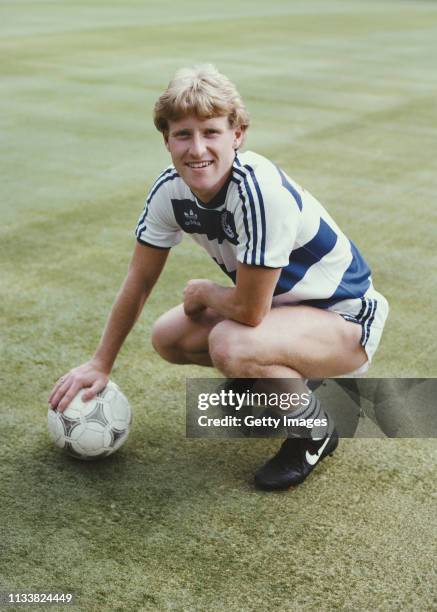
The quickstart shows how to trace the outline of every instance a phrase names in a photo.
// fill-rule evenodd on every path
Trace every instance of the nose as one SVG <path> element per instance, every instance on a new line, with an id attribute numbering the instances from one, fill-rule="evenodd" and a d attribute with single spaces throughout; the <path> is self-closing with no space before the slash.
<path id="1" fill-rule="evenodd" d="M 204 140 L 202 135 L 194 133 L 192 138 L 190 142 L 190 155 L 194 158 L 199 159 L 205 154 L 206 148 Z"/>

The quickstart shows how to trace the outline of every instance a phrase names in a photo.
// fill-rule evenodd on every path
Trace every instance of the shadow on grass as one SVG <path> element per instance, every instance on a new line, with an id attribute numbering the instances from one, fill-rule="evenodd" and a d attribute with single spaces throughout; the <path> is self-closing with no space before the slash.
<path id="1" fill-rule="evenodd" d="M 28 514 L 30 521 L 39 518 L 59 518 L 60 514 L 74 515 L 78 511 L 100 509 L 114 514 L 122 510 L 133 516 L 150 513 L 165 514 L 167 509 L 181 502 L 199 501 L 215 496 L 214 491 L 235 490 L 244 491 L 251 490 L 252 473 L 270 452 L 272 441 L 221 440 L 188 440 L 177 431 L 170 432 L 159 427 L 148 426 L 147 432 L 137 432 L 120 451 L 101 460 L 79 461 L 53 446 L 45 435 L 40 436 L 28 454 L 20 454 L 8 460 L 8 488 L 11 492 L 10 503 L 24 517 Z"/>

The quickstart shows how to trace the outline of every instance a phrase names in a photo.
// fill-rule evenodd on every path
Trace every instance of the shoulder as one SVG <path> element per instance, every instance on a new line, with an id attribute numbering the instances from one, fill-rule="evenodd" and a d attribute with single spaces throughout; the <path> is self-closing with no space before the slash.
<path id="1" fill-rule="evenodd" d="M 177 197 L 178 195 L 185 194 L 186 190 L 186 185 L 178 173 L 173 165 L 170 165 L 159 175 L 150 188 L 146 201 L 148 205 L 153 200 L 160 197 L 168 198 L 171 197 Z"/>
<path id="2" fill-rule="evenodd" d="M 267 182 L 272 185 L 279 182 L 280 185 L 280 177 L 277 166 L 267 158 L 252 151 L 247 151 L 236 156 L 233 168 L 233 174 L 236 178 L 245 179 L 251 178 L 263 183 Z"/>
<path id="3" fill-rule="evenodd" d="M 274 207 L 290 202 L 290 195 L 300 210 L 302 207 L 302 189 L 277 165 L 274 162 L 263 156 L 251 151 L 247 151 L 236 156 L 233 168 L 232 180 L 239 185 L 240 192 L 241 196 L 246 197 L 250 200 L 255 198 Z"/>

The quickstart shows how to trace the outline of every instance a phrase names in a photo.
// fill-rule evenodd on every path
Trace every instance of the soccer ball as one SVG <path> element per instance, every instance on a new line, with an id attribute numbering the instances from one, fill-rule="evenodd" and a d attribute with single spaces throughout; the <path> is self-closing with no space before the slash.
<path id="1" fill-rule="evenodd" d="M 48 426 L 49 434 L 55 444 L 74 457 L 89 460 L 106 457 L 120 448 L 127 439 L 132 421 L 132 412 L 128 401 L 117 385 L 110 380 L 105 388 L 89 401 L 83 402 L 81 397 L 85 390 L 80 391 L 74 398 L 63 413 L 48 408 Z"/>

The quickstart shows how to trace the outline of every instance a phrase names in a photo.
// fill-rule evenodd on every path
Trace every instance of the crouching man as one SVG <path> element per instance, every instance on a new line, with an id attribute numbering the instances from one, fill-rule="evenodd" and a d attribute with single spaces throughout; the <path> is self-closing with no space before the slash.
<path id="1" fill-rule="evenodd" d="M 59 378 L 49 398 L 52 407 L 62 411 L 81 388 L 88 388 L 83 399 L 89 399 L 105 386 L 119 350 L 140 313 L 165 264 L 169 252 L 187 232 L 235 283 L 231 289 L 205 279 L 192 279 L 185 288 L 182 303 L 161 316 L 155 323 L 151 340 L 157 352 L 170 363 L 203 365 L 216 368 L 227 377 L 253 379 L 289 379 L 278 384 L 305 388 L 305 379 L 332 377 L 366 372 L 380 339 L 388 312 L 387 300 L 372 286 L 371 272 L 356 246 L 347 238 L 321 204 L 273 162 L 254 152 L 240 152 L 249 123 L 248 113 L 234 84 L 210 65 L 180 70 L 155 104 L 154 122 L 173 161 L 161 174 L 151 188 L 136 229 L 137 240 L 128 273 L 116 299 L 98 347 L 92 359 Z M 302 482 L 324 457 L 335 450 L 338 438 L 332 419 L 328 419 L 326 428 L 313 437 L 301 437 L 292 431 L 279 450 L 255 475 L 256 486 L 267 489 L 285 488 Z M 315 396 L 308 405 L 297 410 L 299 418 L 320 418 L 325 415 Z"/>

